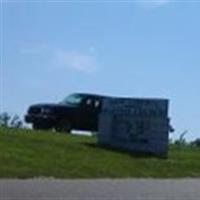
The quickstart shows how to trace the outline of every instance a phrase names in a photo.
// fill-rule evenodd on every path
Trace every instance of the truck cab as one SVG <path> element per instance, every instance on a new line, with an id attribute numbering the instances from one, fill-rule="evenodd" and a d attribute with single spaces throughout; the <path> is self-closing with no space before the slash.
<path id="1" fill-rule="evenodd" d="M 93 131 L 97 131 L 98 127 L 98 117 L 101 110 L 102 101 L 104 97 L 99 95 L 82 93 L 76 93 L 68 96 L 58 103 L 49 104 L 49 103 L 36 104 L 32 105 L 28 108 L 27 114 L 25 116 L 25 122 L 32 124 L 33 129 L 54 129 L 60 132 L 69 132 L 73 129 L 82 130 Z"/>

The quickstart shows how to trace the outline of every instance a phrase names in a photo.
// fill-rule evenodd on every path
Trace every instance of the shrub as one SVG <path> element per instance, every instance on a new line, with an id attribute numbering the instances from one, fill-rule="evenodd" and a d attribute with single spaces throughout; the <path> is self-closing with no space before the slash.
<path id="1" fill-rule="evenodd" d="M 14 115 L 13 117 L 8 114 L 7 112 L 4 112 L 0 114 L 0 125 L 1 127 L 12 128 L 23 128 L 23 123 L 20 119 L 18 115 Z"/>
<path id="2" fill-rule="evenodd" d="M 185 137 L 185 136 L 188 132 L 189 131 L 185 131 L 181 134 L 180 135 L 179 139 L 175 140 L 174 144 L 176 145 L 183 146 L 181 145 L 186 145 L 187 143 Z"/>
<path id="3" fill-rule="evenodd" d="M 200 147 L 200 138 L 197 138 L 197 139 L 191 142 L 192 147 L 193 146 Z"/>

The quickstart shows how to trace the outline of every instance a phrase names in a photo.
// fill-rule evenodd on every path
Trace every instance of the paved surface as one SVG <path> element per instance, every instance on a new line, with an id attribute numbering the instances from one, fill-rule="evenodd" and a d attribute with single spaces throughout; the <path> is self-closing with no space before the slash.
<path id="1" fill-rule="evenodd" d="M 0 180 L 0 200 L 65 200 L 63 199 L 72 200 L 139 200 L 200 200 L 200 179 L 159 180 L 153 179 L 117 179 L 111 180 L 107 179 L 95 180 L 65 180 L 43 179 L 34 179 L 32 180 Z"/>

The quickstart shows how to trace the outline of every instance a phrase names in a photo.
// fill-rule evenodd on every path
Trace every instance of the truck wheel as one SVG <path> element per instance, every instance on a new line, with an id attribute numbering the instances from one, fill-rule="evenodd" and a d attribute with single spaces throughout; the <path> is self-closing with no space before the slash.
<path id="1" fill-rule="evenodd" d="M 41 128 L 41 127 L 38 123 L 34 123 L 33 125 L 32 123 L 32 128 L 35 130 L 40 130 Z"/>
<path id="2" fill-rule="evenodd" d="M 47 130 L 52 128 L 50 126 L 38 123 L 33 123 L 32 128 L 35 130 Z"/>
<path id="3" fill-rule="evenodd" d="M 69 122 L 65 121 L 60 121 L 55 128 L 55 129 L 57 132 L 70 133 L 71 131 L 71 127 Z"/>

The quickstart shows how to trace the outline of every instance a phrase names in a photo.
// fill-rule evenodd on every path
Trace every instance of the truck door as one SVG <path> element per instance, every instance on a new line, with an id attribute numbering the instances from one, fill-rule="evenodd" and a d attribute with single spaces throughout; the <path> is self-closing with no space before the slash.
<path id="1" fill-rule="evenodd" d="M 83 123 L 82 124 L 83 128 L 89 130 L 95 130 L 97 128 L 98 120 L 98 109 L 99 103 L 96 99 L 89 97 L 85 99 L 82 109 L 81 114 L 81 118 L 83 119 L 81 119 Z"/>

